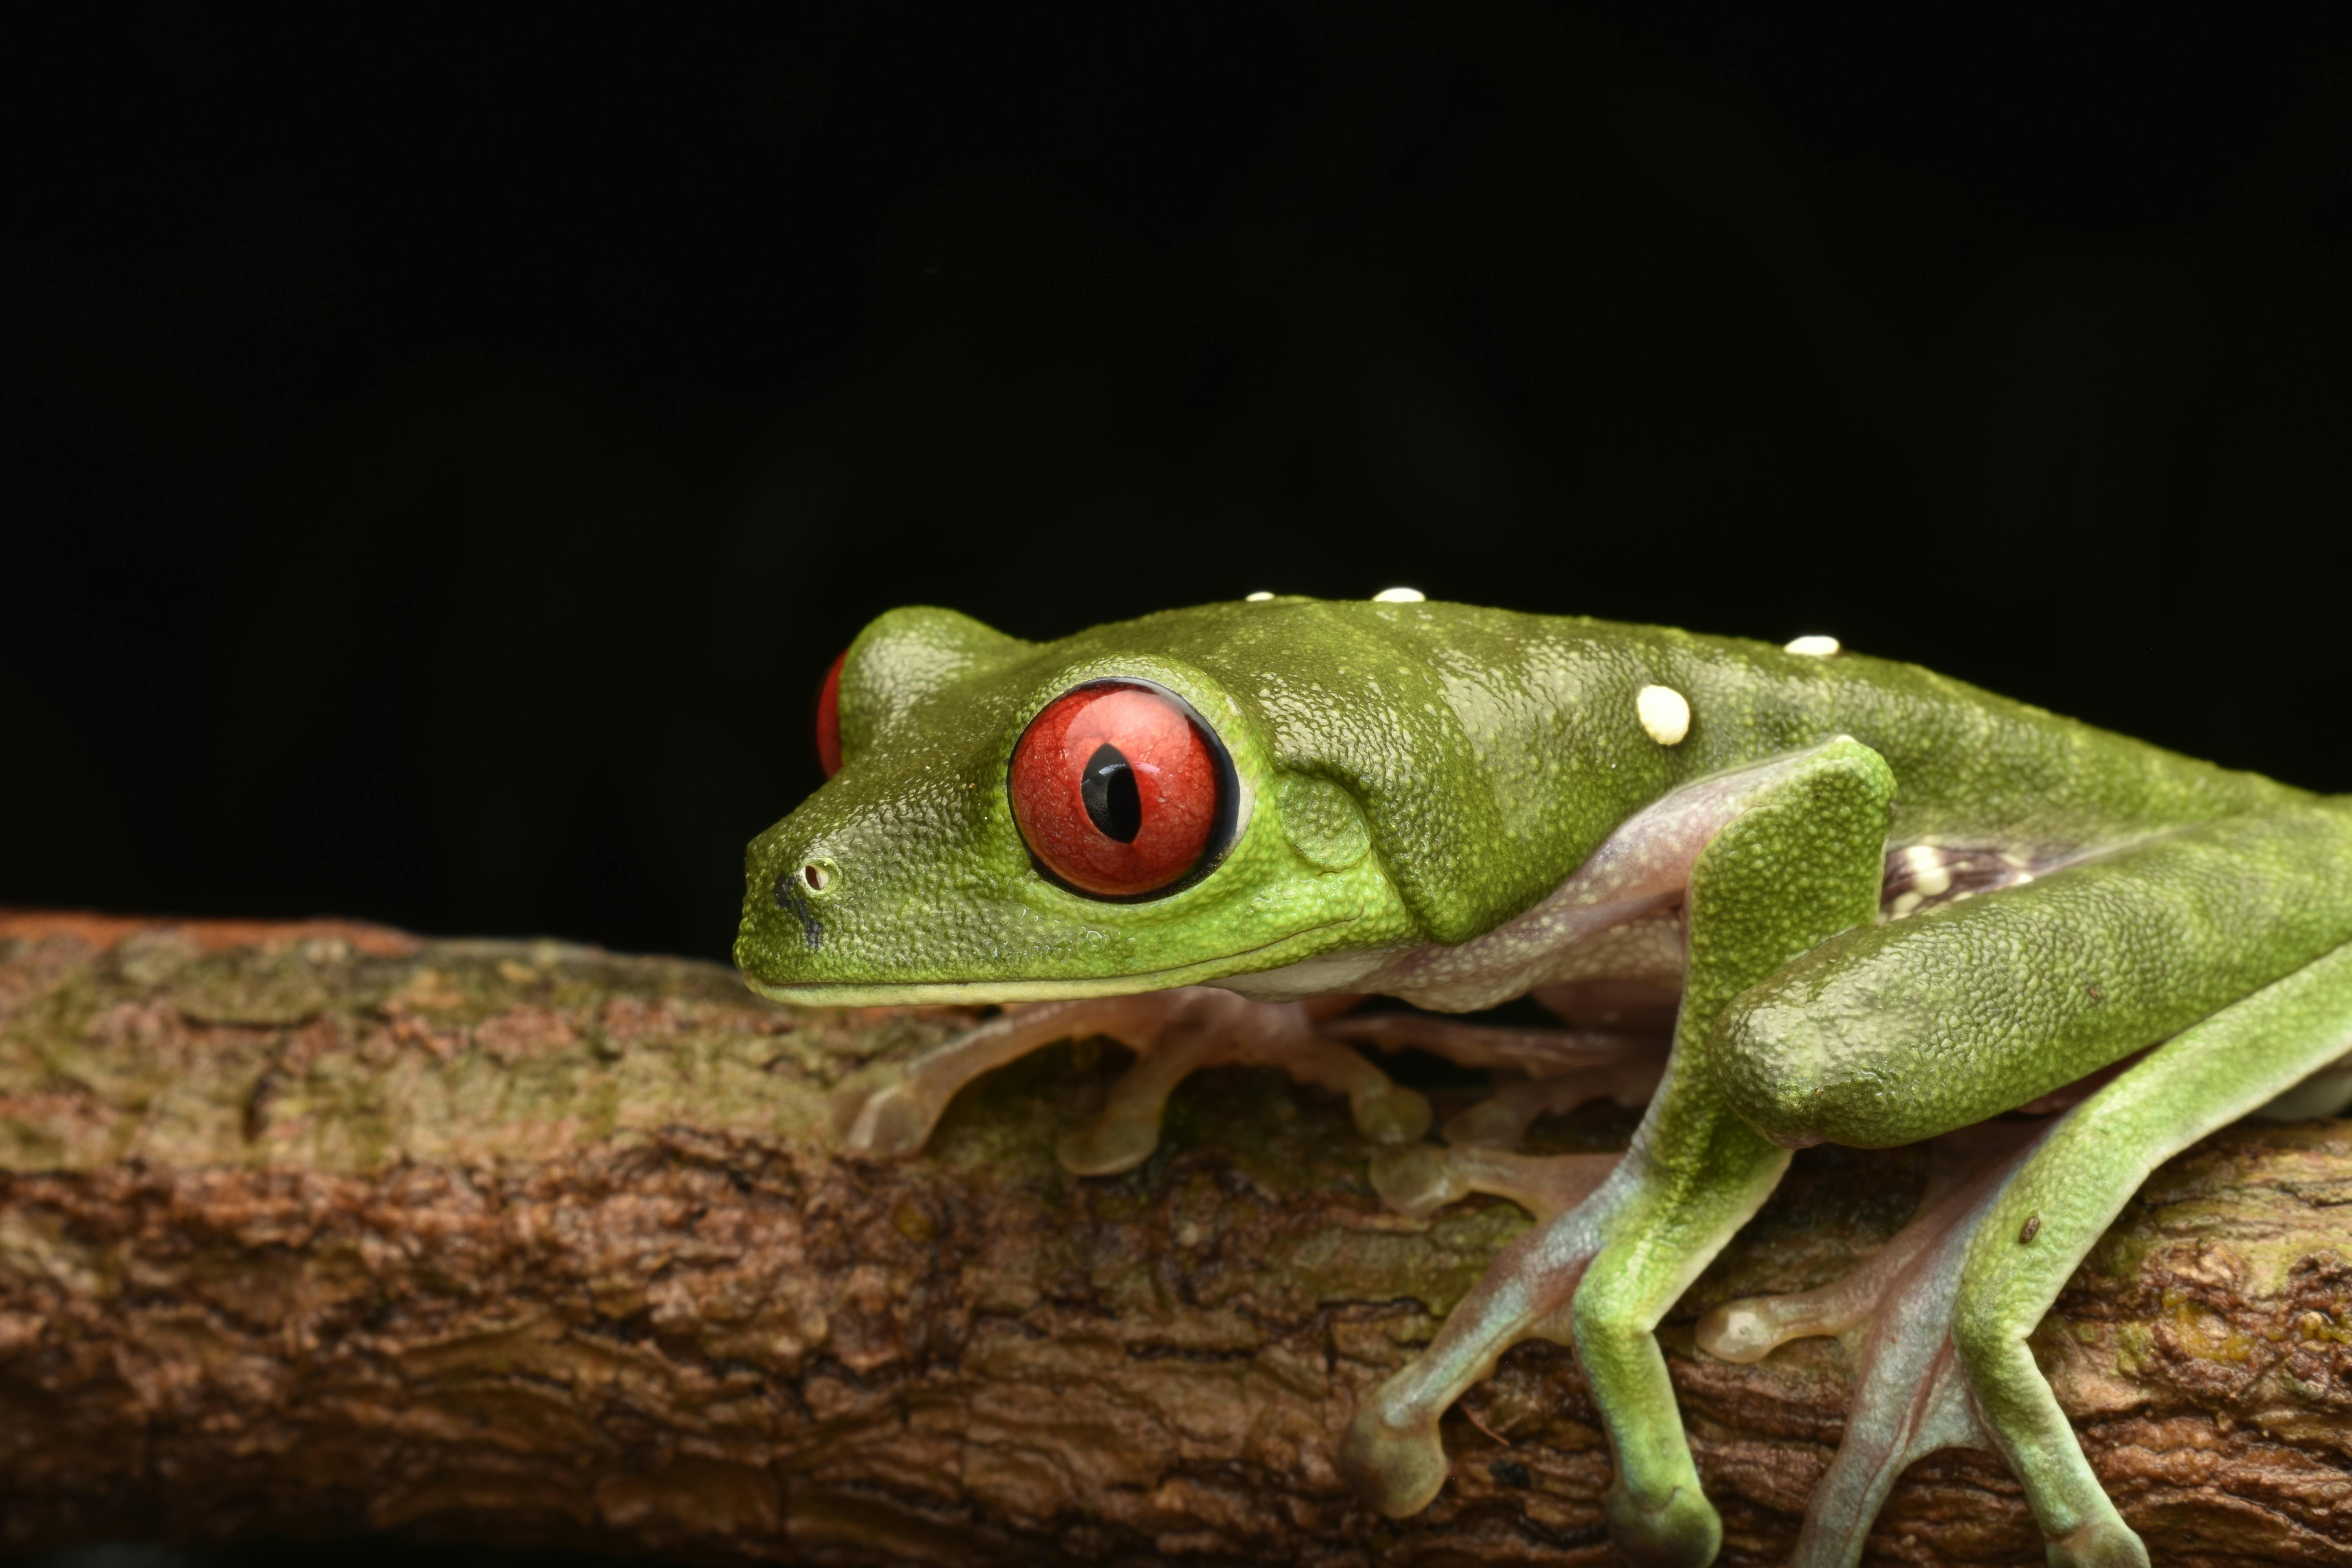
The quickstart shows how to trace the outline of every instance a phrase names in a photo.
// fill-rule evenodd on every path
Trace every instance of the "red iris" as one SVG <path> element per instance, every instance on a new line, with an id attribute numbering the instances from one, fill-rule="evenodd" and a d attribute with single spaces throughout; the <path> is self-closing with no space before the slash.
<path id="1" fill-rule="evenodd" d="M 1016 746 L 1009 779 L 1015 818 L 1033 854 L 1055 876 L 1078 890 L 1116 898 L 1153 892 L 1182 879 L 1200 864 L 1218 826 L 1224 785 L 1220 754 L 1187 710 L 1165 692 L 1145 686 L 1103 683 L 1077 688 L 1055 700 L 1033 721 Z"/>
<path id="2" fill-rule="evenodd" d="M 815 743 L 821 765 L 827 778 L 834 776 L 843 765 L 839 718 L 839 689 L 842 672 L 846 655 L 845 649 L 831 664 L 817 694 L 814 714 Z"/>

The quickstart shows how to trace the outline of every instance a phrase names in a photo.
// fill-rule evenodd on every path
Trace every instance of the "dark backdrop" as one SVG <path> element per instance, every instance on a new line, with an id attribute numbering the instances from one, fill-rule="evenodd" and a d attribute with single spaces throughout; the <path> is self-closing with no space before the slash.
<path id="1" fill-rule="evenodd" d="M 2352 81 L 2328 41 L 2284 23 L 2068 37 L 1943 15 L 1894 30 L 1762 18 L 1726 28 L 1460 3 L 1394 9 L 1304 5 L 1108 22 L 884 13 L 694 32 L 648 12 L 594 34 L 383 17 L 229 30 L 200 7 L 58 22 L 5 49 L 11 208 L 0 253 L 0 901 L 206 914 L 367 916 L 431 931 L 539 933 L 719 955 L 733 928 L 741 844 L 817 782 L 805 721 L 815 677 L 866 618 L 897 603 L 943 602 L 1027 636 L 1263 587 L 1348 596 L 1404 583 L 1440 596 L 1780 638 L 1811 630 L 2296 784 L 2352 789 L 2337 540 L 2352 513 Z"/>
<path id="2" fill-rule="evenodd" d="M 2321 788 L 2352 789 L 2339 544 L 2352 505 L 2352 78 L 2329 40 L 2281 22 L 2075 37 L 1969 18 L 1686 26 L 1462 2 L 1406 9 L 1284 5 L 1111 23 L 880 11 L 744 33 L 641 8 L 597 34 L 388 15 L 232 30 L 197 7 L 61 20 L 0 47 L 7 110 L 0 310 L 0 901 L 200 914 L 350 914 L 442 932 L 557 933 L 628 947 L 722 954 L 735 918 L 741 843 L 817 782 L 805 721 L 815 677 L 866 618 L 896 603 L 944 602 L 1026 636 L 1263 587 L 1349 596 L 1403 583 L 1445 597 L 1780 637 L 1819 630 L 2181 748 Z"/>

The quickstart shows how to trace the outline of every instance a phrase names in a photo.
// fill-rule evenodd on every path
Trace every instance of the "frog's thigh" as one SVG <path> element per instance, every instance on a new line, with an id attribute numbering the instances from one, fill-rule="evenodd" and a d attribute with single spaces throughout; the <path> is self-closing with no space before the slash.
<path id="1" fill-rule="evenodd" d="M 1857 928 L 1819 946 L 1741 996 L 1723 1013 L 1713 1046 L 1717 1079 L 1734 1108 L 1768 1137 L 1793 1147 L 1823 1141 L 1879 1147 L 1915 1142 L 2022 1104 L 2179 1031 L 2352 937 L 2352 809 L 2327 802 L 2209 822 L 2000 891 L 1896 921 Z"/>
<path id="2" fill-rule="evenodd" d="M 2019 1476 L 2057 1564 L 2146 1564 L 2147 1553 L 2101 1489 L 2026 1342 L 2081 1260 L 2155 1166 L 2205 1134 L 2251 1111 L 2352 1047 L 2352 944 L 2347 944 L 2186 1030 L 2074 1110 L 2013 1179 L 1971 1238 L 1962 1273 L 1954 1334 L 1988 1426 Z"/>

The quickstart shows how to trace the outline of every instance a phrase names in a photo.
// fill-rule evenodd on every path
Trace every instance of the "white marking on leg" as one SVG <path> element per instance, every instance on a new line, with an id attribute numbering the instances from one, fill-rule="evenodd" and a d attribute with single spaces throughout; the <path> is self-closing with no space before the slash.
<path id="1" fill-rule="evenodd" d="M 1914 845 L 1905 851 L 1905 858 L 1912 874 L 1912 888 L 1924 899 L 1938 898 L 1951 888 L 1952 878 L 1939 849 L 1931 845 Z"/>

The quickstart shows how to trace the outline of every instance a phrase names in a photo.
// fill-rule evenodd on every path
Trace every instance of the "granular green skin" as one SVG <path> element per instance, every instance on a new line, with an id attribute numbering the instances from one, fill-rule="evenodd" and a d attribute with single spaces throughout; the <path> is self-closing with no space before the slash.
<path id="1" fill-rule="evenodd" d="M 893 987 L 1110 983 L 1129 990 L 1256 970 L 1337 951 L 1456 943 L 1489 930 L 1550 891 L 1633 811 L 1692 778 L 1849 735 L 1883 755 L 1899 783 L 1890 841 L 1999 845 L 2045 860 L 2223 814 L 2286 804 L 2301 793 L 2090 728 L 1912 667 L 1855 655 L 1804 657 L 1745 640 L 1434 603 L 1399 605 L 1284 599 L 1172 611 L 1036 645 L 1004 637 L 946 609 L 896 610 L 867 626 L 849 649 L 842 678 L 843 772 L 751 846 L 738 964 L 764 984 L 833 1002 L 911 997 Z M 1003 787 L 1012 750 L 1028 719 L 1073 685 L 1108 676 L 1155 679 L 1187 699 L 1222 734 L 1249 792 L 1251 820 L 1230 858 L 1211 878 L 1161 900 L 1106 905 L 1036 876 Z M 1295 844 L 1280 820 L 1291 780 L 1327 780 L 1361 816 L 1373 853 L 1331 868 L 1332 796 L 1320 794 Z M 1694 714 L 1688 736 L 1672 748 L 1654 743 L 1636 719 L 1635 692 L 1654 683 L 1684 693 Z M 777 885 L 819 858 L 838 870 L 824 893 L 779 909 Z"/>

